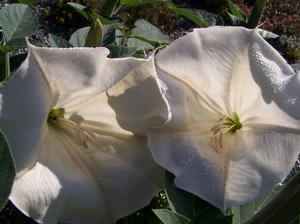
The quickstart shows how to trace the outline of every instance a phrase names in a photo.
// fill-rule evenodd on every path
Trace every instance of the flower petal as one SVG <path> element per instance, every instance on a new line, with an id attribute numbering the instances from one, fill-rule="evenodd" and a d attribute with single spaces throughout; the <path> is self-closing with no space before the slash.
<path id="1" fill-rule="evenodd" d="M 118 123 L 125 129 L 133 131 L 136 133 L 141 133 L 150 128 L 158 128 L 165 124 L 171 117 L 170 109 L 166 99 L 165 98 L 165 87 L 157 77 L 155 69 L 153 57 L 151 57 L 149 61 L 144 63 L 125 77 L 119 82 L 107 91 L 108 96 L 108 102 L 112 108 L 116 111 Z"/>
<path id="2" fill-rule="evenodd" d="M 202 96 L 205 95 L 211 102 L 213 104 L 217 105 L 218 109 L 223 111 L 227 111 L 229 99 L 228 89 L 230 84 L 231 79 L 234 66 L 236 62 L 238 63 L 239 58 L 243 56 L 249 44 L 249 37 L 252 31 L 238 27 L 211 27 L 203 29 L 197 29 L 185 36 L 176 40 L 165 49 L 156 55 L 156 65 L 161 71 L 179 79 Z"/>
<path id="3" fill-rule="evenodd" d="M 0 127 L 4 132 L 10 144 L 18 173 L 19 175 L 26 169 L 31 167 L 35 162 L 39 152 L 38 147 L 46 131 L 45 125 L 50 107 L 50 94 L 48 91 L 46 82 L 37 74 L 32 66 L 27 66 L 32 62 L 32 57 L 30 54 L 25 61 L 9 80 L 1 84 L 0 89 Z"/>
<path id="4" fill-rule="evenodd" d="M 154 132 L 149 134 L 149 146 L 155 161 L 171 172 L 176 176 L 175 183 L 176 186 L 184 190 L 191 192 L 214 205 L 222 209 L 224 208 L 224 195 L 225 191 L 224 187 L 225 183 L 226 167 L 227 163 L 226 158 L 226 153 L 219 154 L 209 146 L 209 136 L 206 136 L 207 139 L 201 134 L 192 131 L 190 132 L 177 132 L 173 133 L 159 132 Z"/>
<path id="5" fill-rule="evenodd" d="M 66 115 L 72 120 L 77 122 L 81 120 L 80 127 L 92 133 L 96 137 L 88 136 L 87 148 L 83 147 L 76 135 L 75 128 L 50 126 L 37 165 L 16 181 L 10 198 L 16 206 L 26 214 L 43 223 L 61 222 L 78 224 L 89 223 L 101 223 L 108 224 L 113 223 L 118 219 L 131 213 L 147 205 L 155 194 L 162 188 L 163 176 L 163 170 L 154 163 L 149 152 L 145 138 L 135 136 L 131 133 L 120 128 L 115 119 L 114 113 L 107 103 L 107 97 L 104 93 L 98 96 L 86 98 L 83 105 L 66 107 Z"/>
<path id="6" fill-rule="evenodd" d="M 102 92 L 109 88 L 126 75 L 137 66 L 146 61 L 145 59 L 128 58 L 116 59 L 107 58 L 109 51 L 108 49 L 103 47 L 95 48 L 50 48 L 38 47 L 28 44 L 28 48 L 34 59 L 31 66 L 35 67 L 35 72 L 39 73 L 39 75 L 45 77 L 52 95 L 52 107 L 62 107 L 69 102 L 84 94 L 89 94 Z"/>
<path id="7" fill-rule="evenodd" d="M 298 113 L 298 101 L 291 106 L 285 107 L 290 101 L 294 101 L 300 96 L 299 91 L 298 81 L 293 84 L 293 88 L 285 89 L 284 83 L 296 79 L 291 69 L 277 53 L 259 37 L 255 30 L 251 30 L 235 27 L 213 27 L 194 31 L 186 36 L 175 41 L 168 47 L 160 52 L 156 58 L 158 76 L 165 83 L 168 88 L 166 95 L 171 108 L 172 118 L 168 123 L 159 129 L 147 131 L 149 146 L 155 161 L 176 175 L 175 184 L 179 187 L 203 198 L 223 210 L 233 205 L 243 204 L 264 195 L 269 191 L 286 176 L 294 163 L 299 152 L 300 124 L 297 119 Z M 234 133 L 228 133 L 214 139 L 222 143 L 222 147 L 213 147 L 211 141 L 213 134 L 211 128 L 221 124 L 219 120 L 236 111 L 244 127 Z M 273 162 L 268 162 L 271 157 Z"/>
<path id="8" fill-rule="evenodd" d="M 260 130 L 255 132 L 251 131 L 247 132 L 239 132 L 239 139 L 236 140 L 237 147 L 244 147 L 248 149 L 247 152 L 241 155 L 238 153 L 233 156 L 231 160 L 226 181 L 226 207 L 243 204 L 266 195 L 276 185 L 284 180 L 293 167 L 299 153 L 300 135 L 299 134 L 288 133 L 284 130 L 266 130 L 262 131 Z"/>
<path id="9" fill-rule="evenodd" d="M 267 103 L 273 101 L 284 111 L 289 115 L 293 117 L 298 120 L 300 119 L 300 73 L 296 75 L 292 68 L 288 65 L 286 61 L 282 59 L 278 52 L 274 49 L 255 32 L 255 38 L 253 38 L 250 44 L 249 49 L 250 66 L 254 79 L 259 86 L 263 96 L 264 101 Z"/>
<path id="10" fill-rule="evenodd" d="M 129 58 L 123 59 L 107 59 L 108 51 L 106 48 L 75 48 L 69 49 L 45 48 L 41 48 L 28 44 L 29 53 L 26 60 L 12 78 L 0 86 L 0 127 L 5 133 L 10 143 L 16 164 L 17 170 L 19 172 L 33 165 L 39 151 L 38 147 L 44 135 L 46 122 L 50 109 L 54 107 L 63 107 L 67 104 L 84 95 L 88 95 L 102 92 L 121 79 L 134 68 L 149 60 Z"/>

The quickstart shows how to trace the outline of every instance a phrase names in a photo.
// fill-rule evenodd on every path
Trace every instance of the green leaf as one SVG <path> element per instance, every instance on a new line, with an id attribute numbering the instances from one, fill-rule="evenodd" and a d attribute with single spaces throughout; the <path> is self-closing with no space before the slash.
<path id="1" fill-rule="evenodd" d="M 170 38 L 166 35 L 161 32 L 158 28 L 145 20 L 141 19 L 140 19 L 135 22 L 135 27 L 132 31 L 131 35 L 127 42 L 127 46 L 130 47 L 134 47 L 138 49 L 139 50 L 148 49 L 152 49 L 158 45 L 167 44 L 170 42 Z"/>
<path id="2" fill-rule="evenodd" d="M 228 14 L 231 20 L 233 25 L 236 26 L 244 26 L 245 27 L 246 26 L 246 22 L 235 16 L 229 13 Z"/>
<path id="3" fill-rule="evenodd" d="M 48 41 L 49 41 L 51 47 L 60 48 L 69 48 L 73 46 L 68 42 L 68 41 L 63 38 L 50 33 L 49 32 L 49 37 Z"/>
<path id="4" fill-rule="evenodd" d="M 101 46 L 103 39 L 103 32 L 102 25 L 99 19 L 97 18 L 95 18 L 91 25 L 91 26 L 87 35 L 85 43 L 85 47 L 97 47 Z"/>
<path id="5" fill-rule="evenodd" d="M 210 26 L 208 24 L 202 17 L 194 15 L 194 14 L 186 9 L 182 8 L 179 8 L 172 4 L 168 4 L 168 8 L 172 11 L 180 15 L 185 17 L 193 22 L 200 27 L 206 27 Z"/>
<path id="6" fill-rule="evenodd" d="M 25 48 L 26 47 L 27 47 L 26 39 L 24 38 L 19 38 L 17 39 L 13 39 L 7 42 L 6 45 L 13 46 L 21 46 Z"/>
<path id="7" fill-rule="evenodd" d="M 247 17 L 231 0 L 227 0 L 228 7 L 229 9 L 229 13 L 230 11 L 229 15 L 232 15 L 234 19 L 235 18 L 243 22 L 246 22 L 247 21 Z"/>
<path id="8" fill-rule="evenodd" d="M 295 63 L 297 64 L 291 64 L 291 66 L 295 71 L 296 72 L 300 71 L 300 63 Z"/>
<path id="9" fill-rule="evenodd" d="M 100 20 L 103 25 L 111 25 L 114 23 L 108 19 L 104 17 L 96 15 L 98 16 Z"/>
<path id="10" fill-rule="evenodd" d="M 119 58 L 132 56 L 136 51 L 137 49 L 134 47 L 130 47 L 119 45 L 108 45 L 106 46 L 110 51 L 109 57 L 112 58 Z"/>
<path id="11" fill-rule="evenodd" d="M 85 45 L 86 39 L 88 35 L 90 28 L 89 26 L 80 29 L 74 32 L 71 37 L 69 42 L 75 47 L 84 47 Z M 113 26 L 109 25 L 102 25 L 103 38 L 102 45 L 100 46 L 105 46 L 110 44 L 114 42 L 115 38 L 115 29 Z"/>
<path id="12" fill-rule="evenodd" d="M 261 223 L 266 224 L 270 223 L 275 224 L 287 224 L 292 222 L 300 213 L 300 172 L 298 172 L 282 189 L 269 203 L 257 212 L 256 212 L 254 216 L 245 223 L 248 224 L 254 224 Z"/>
<path id="13" fill-rule="evenodd" d="M 33 45 L 39 47 L 47 47 L 47 46 L 43 41 L 36 39 L 29 38 L 28 41 Z"/>
<path id="14" fill-rule="evenodd" d="M 105 17 L 111 17 L 113 14 L 115 8 L 118 2 L 118 0 L 105 0 L 103 4 L 102 2 L 102 7 L 100 12 L 100 16 L 101 15 Z"/>
<path id="15" fill-rule="evenodd" d="M 153 211 L 158 218 L 165 224 L 192 224 L 192 222 L 187 218 L 175 212 L 169 211 L 171 210 L 163 209 L 153 209 Z"/>
<path id="16" fill-rule="evenodd" d="M 116 30 L 113 25 L 102 25 L 103 38 L 101 46 L 106 46 L 113 43 L 114 41 L 115 43 L 116 34 Z"/>
<path id="17" fill-rule="evenodd" d="M 6 203 L 10 194 L 13 183 L 15 176 L 15 167 L 13 159 L 11 153 L 9 145 L 2 131 L 0 131 L 0 174 L 1 172 L 0 179 L 0 210 L 2 210 Z"/>
<path id="18" fill-rule="evenodd" d="M 35 33 L 38 27 L 38 19 L 34 12 L 29 6 L 21 4 L 12 4 L 2 8 L 0 11 L 0 24 L 2 27 L 6 41 L 13 40 L 11 39 L 23 38 L 27 36 L 29 36 Z"/>
<path id="19" fill-rule="evenodd" d="M 258 200 L 255 201 L 242 206 L 236 207 L 231 208 L 231 209 L 233 216 L 233 224 L 242 224 L 246 222 L 248 220 L 260 209 L 264 206 L 271 200 L 272 200 L 281 188 L 281 186 L 276 186 L 267 196 L 262 199 Z"/>
<path id="20" fill-rule="evenodd" d="M 300 213 L 299 216 L 298 216 L 294 219 L 292 223 L 289 224 L 300 224 Z"/>
<path id="21" fill-rule="evenodd" d="M 97 15 L 89 10 L 86 6 L 76 3 L 70 2 L 66 3 L 71 7 L 78 13 L 84 17 L 87 21 L 92 22 L 92 21 Z"/>
<path id="22" fill-rule="evenodd" d="M 18 70 L 18 68 L 25 59 L 27 55 L 28 54 L 16 54 L 18 55 L 11 56 L 10 59 L 10 66 L 11 72 L 15 71 L 17 68 Z"/>
<path id="23" fill-rule="evenodd" d="M 174 185 L 174 176 L 168 172 L 166 173 L 165 188 L 166 192 L 170 206 L 173 211 L 178 213 L 190 219 L 194 223 L 205 223 L 213 220 L 219 217 L 225 217 L 221 211 L 213 206 L 207 202 L 189 193 L 179 189 Z"/>
<path id="24" fill-rule="evenodd" d="M 223 25 L 224 25 L 224 22 L 221 16 L 218 15 L 207 11 L 202 9 L 188 9 L 188 11 L 192 13 L 194 15 L 200 18 L 206 22 L 208 26 Z"/>
<path id="25" fill-rule="evenodd" d="M 69 42 L 75 47 L 84 47 L 85 45 L 86 38 L 88 34 L 90 27 L 88 27 L 90 26 L 79 29 L 72 34 Z"/>
<path id="26" fill-rule="evenodd" d="M 41 3 L 40 2 L 40 0 L 18 0 L 19 4 L 20 3 L 28 5 Z"/>
<path id="27" fill-rule="evenodd" d="M 88 8 L 87 7 L 78 3 L 68 2 L 67 4 L 72 7 L 72 8 L 76 10 L 80 10 L 81 11 L 77 11 L 80 12 L 84 10 Z"/>
<path id="28" fill-rule="evenodd" d="M 256 0 L 255 4 L 249 17 L 247 23 L 247 28 L 248 28 L 252 29 L 257 27 L 261 18 L 262 17 L 266 2 L 266 0 Z"/>
<path id="29" fill-rule="evenodd" d="M 0 53 L 7 53 L 13 51 L 19 50 L 20 49 L 25 47 L 23 46 L 14 46 L 4 45 L 0 45 Z"/>
<path id="30" fill-rule="evenodd" d="M 121 0 L 121 2 L 120 2 L 122 6 L 136 6 L 148 4 L 152 4 L 163 3 L 169 2 L 169 0 Z"/>

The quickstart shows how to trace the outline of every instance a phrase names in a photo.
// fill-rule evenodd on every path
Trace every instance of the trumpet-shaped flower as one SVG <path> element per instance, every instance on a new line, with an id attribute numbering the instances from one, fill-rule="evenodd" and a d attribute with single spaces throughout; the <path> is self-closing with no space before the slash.
<path id="1" fill-rule="evenodd" d="M 156 55 L 156 68 L 159 77 L 167 86 L 166 96 L 170 104 L 172 115 L 172 119 L 163 128 L 155 129 L 144 126 L 144 129 L 132 127 L 121 119 L 120 125 L 129 130 L 147 133 L 149 138 L 149 146 L 156 162 L 176 175 L 175 184 L 179 187 L 197 195 L 223 210 L 231 206 L 243 204 L 263 196 L 284 179 L 293 166 L 300 151 L 300 86 L 299 77 L 274 49 L 260 37 L 256 30 L 249 30 L 237 27 L 212 27 L 203 29 L 196 29 L 191 33 L 175 41 L 169 46 Z M 109 101 L 117 112 L 117 116 L 125 116 L 124 110 L 120 110 L 117 105 L 118 97 L 112 94 Z"/>
<path id="2" fill-rule="evenodd" d="M 144 115 L 143 120 L 134 119 L 136 123 L 150 121 L 156 126 L 162 125 L 168 117 L 168 107 L 162 95 L 153 64 L 153 57 L 149 59 L 136 59 L 132 58 L 118 59 L 107 59 L 108 52 L 106 48 L 57 49 L 39 48 L 29 45 L 29 52 L 28 57 L 11 79 L 0 87 L 0 127 L 6 134 L 15 160 L 17 171 L 17 176 L 9 199 L 24 213 L 41 223 L 53 224 L 57 222 L 75 224 L 79 223 L 100 224 L 113 223 L 119 218 L 129 214 L 148 204 L 151 199 L 162 187 L 162 171 L 153 161 L 144 137 L 135 135 L 123 129 L 117 124 L 114 112 L 107 103 L 106 90 L 118 82 L 122 82 L 122 89 L 137 94 L 141 97 L 134 99 Z M 148 101 L 157 110 L 153 114 L 146 108 L 141 107 L 137 101 Z M 151 88 L 151 92 L 141 90 Z"/>

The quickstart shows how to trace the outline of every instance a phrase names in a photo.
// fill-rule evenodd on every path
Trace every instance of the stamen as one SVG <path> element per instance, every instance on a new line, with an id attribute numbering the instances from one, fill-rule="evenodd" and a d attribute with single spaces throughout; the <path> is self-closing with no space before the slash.
<path id="1" fill-rule="evenodd" d="M 60 108 L 56 109 L 52 109 L 49 113 L 48 118 L 48 122 L 53 125 L 64 126 L 75 130 L 75 136 L 79 139 L 79 143 L 81 147 L 82 146 L 87 149 L 88 148 L 88 144 L 87 143 L 88 139 L 94 138 L 96 137 L 94 133 L 86 128 L 84 128 L 74 121 L 64 118 L 64 114 L 65 112 L 63 108 Z"/>
<path id="2" fill-rule="evenodd" d="M 226 117 L 226 116 L 220 119 L 219 123 L 215 125 L 211 128 L 211 131 L 212 133 L 210 142 L 215 151 L 219 153 L 220 151 L 223 147 L 223 135 L 229 133 L 234 134 L 237 130 L 242 128 L 242 125 L 239 120 L 237 113 L 233 112 L 233 113 Z"/>

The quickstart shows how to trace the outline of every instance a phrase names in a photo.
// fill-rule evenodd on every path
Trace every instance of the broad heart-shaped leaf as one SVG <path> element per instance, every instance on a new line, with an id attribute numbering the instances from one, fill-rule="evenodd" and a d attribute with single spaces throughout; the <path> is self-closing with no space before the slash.
<path id="1" fill-rule="evenodd" d="M 198 17 L 207 24 L 207 26 L 224 25 L 224 22 L 221 16 L 218 15 L 207 11 L 202 9 L 188 9 L 189 12 L 193 14 L 193 15 Z"/>
<path id="2" fill-rule="evenodd" d="M 225 217 L 219 209 L 213 206 L 207 202 L 189 193 L 179 189 L 174 185 L 174 175 L 168 172 L 166 172 L 165 188 L 169 203 L 172 211 L 176 212 L 190 219 L 192 223 L 208 223 L 212 221 L 217 218 Z"/>
<path id="3" fill-rule="evenodd" d="M 73 46 L 66 40 L 65 39 L 50 33 L 49 34 L 48 42 L 49 41 L 51 47 L 64 48 L 69 48 Z"/>
<path id="4" fill-rule="evenodd" d="M 147 4 L 153 4 L 162 3 L 169 2 L 169 0 L 121 0 L 121 5 L 126 6 L 135 6 Z"/>
<path id="5" fill-rule="evenodd" d="M 109 58 L 119 58 L 132 56 L 136 51 L 137 49 L 134 47 L 130 47 L 119 45 L 111 45 L 113 44 L 105 46 L 110 50 Z"/>
<path id="6" fill-rule="evenodd" d="M 184 217 L 184 216 L 172 211 L 165 209 L 153 209 L 153 211 L 156 215 L 163 223 L 164 224 L 192 224 L 192 223 L 188 218 Z"/>
<path id="7" fill-rule="evenodd" d="M 131 35 L 136 37 L 134 38 L 129 38 L 127 42 L 127 46 L 130 47 L 135 47 L 139 50 L 149 49 L 153 49 L 155 47 L 148 42 L 154 42 L 158 43 L 167 44 L 170 42 L 170 38 L 166 35 L 164 34 L 155 26 L 143 19 L 139 19 L 134 24 L 136 28 L 132 29 L 132 31 Z"/>
<path id="8" fill-rule="evenodd" d="M 9 145 L 4 135 L 1 130 L 0 133 L 0 183 L 0 210 L 2 210 L 6 203 L 10 194 L 13 183 L 15 176 L 15 168 Z"/>
<path id="9" fill-rule="evenodd" d="M 88 33 L 90 29 L 89 25 L 88 27 L 86 27 L 79 29 L 73 33 L 71 37 L 69 42 L 75 47 L 84 47 Z M 102 25 L 103 35 L 102 46 L 105 46 L 114 42 L 115 38 L 115 29 L 110 25 Z"/>
<path id="10" fill-rule="evenodd" d="M 27 47 L 27 43 L 25 38 L 19 38 L 17 39 L 13 39 L 6 43 L 6 45 L 11 46 L 17 46 L 21 48 L 25 48 Z M 30 38 L 29 36 L 28 40 L 30 43 L 36 46 L 41 47 L 45 47 L 46 45 L 43 41 L 36 39 Z"/>
<path id="11" fill-rule="evenodd" d="M 201 17 L 203 16 L 193 14 L 192 12 L 186 9 L 182 8 L 178 8 L 174 5 L 173 4 L 169 4 L 168 8 L 172 11 L 173 11 L 178 14 L 185 17 L 193 22 L 200 27 L 207 27 L 209 26 L 207 22 Z"/>
<path id="12" fill-rule="evenodd" d="M 265 197 L 261 199 L 247 204 L 243 206 L 235 207 L 231 208 L 231 209 L 233 216 L 233 223 L 231 224 L 243 224 L 248 220 L 259 210 L 266 205 L 269 201 L 273 199 L 280 190 L 282 187 L 282 185 L 278 185 Z"/>
<path id="13" fill-rule="evenodd" d="M 16 46 L 4 45 L 0 45 L 0 53 L 6 53 L 17 50 L 23 48 L 23 46 Z"/>
<path id="14" fill-rule="evenodd" d="M 13 40 L 11 39 L 23 38 L 27 36 L 29 36 L 35 33 L 38 27 L 38 19 L 34 12 L 29 6 L 22 4 L 12 4 L 2 8 L 0 11 L 0 24 L 2 27 L 6 41 Z"/>
<path id="15" fill-rule="evenodd" d="M 71 36 L 70 41 L 69 39 L 70 44 L 71 44 L 75 47 L 84 47 L 87 35 L 89 31 L 90 27 L 84 27 L 82 28 L 81 28 L 75 31 Z"/>

